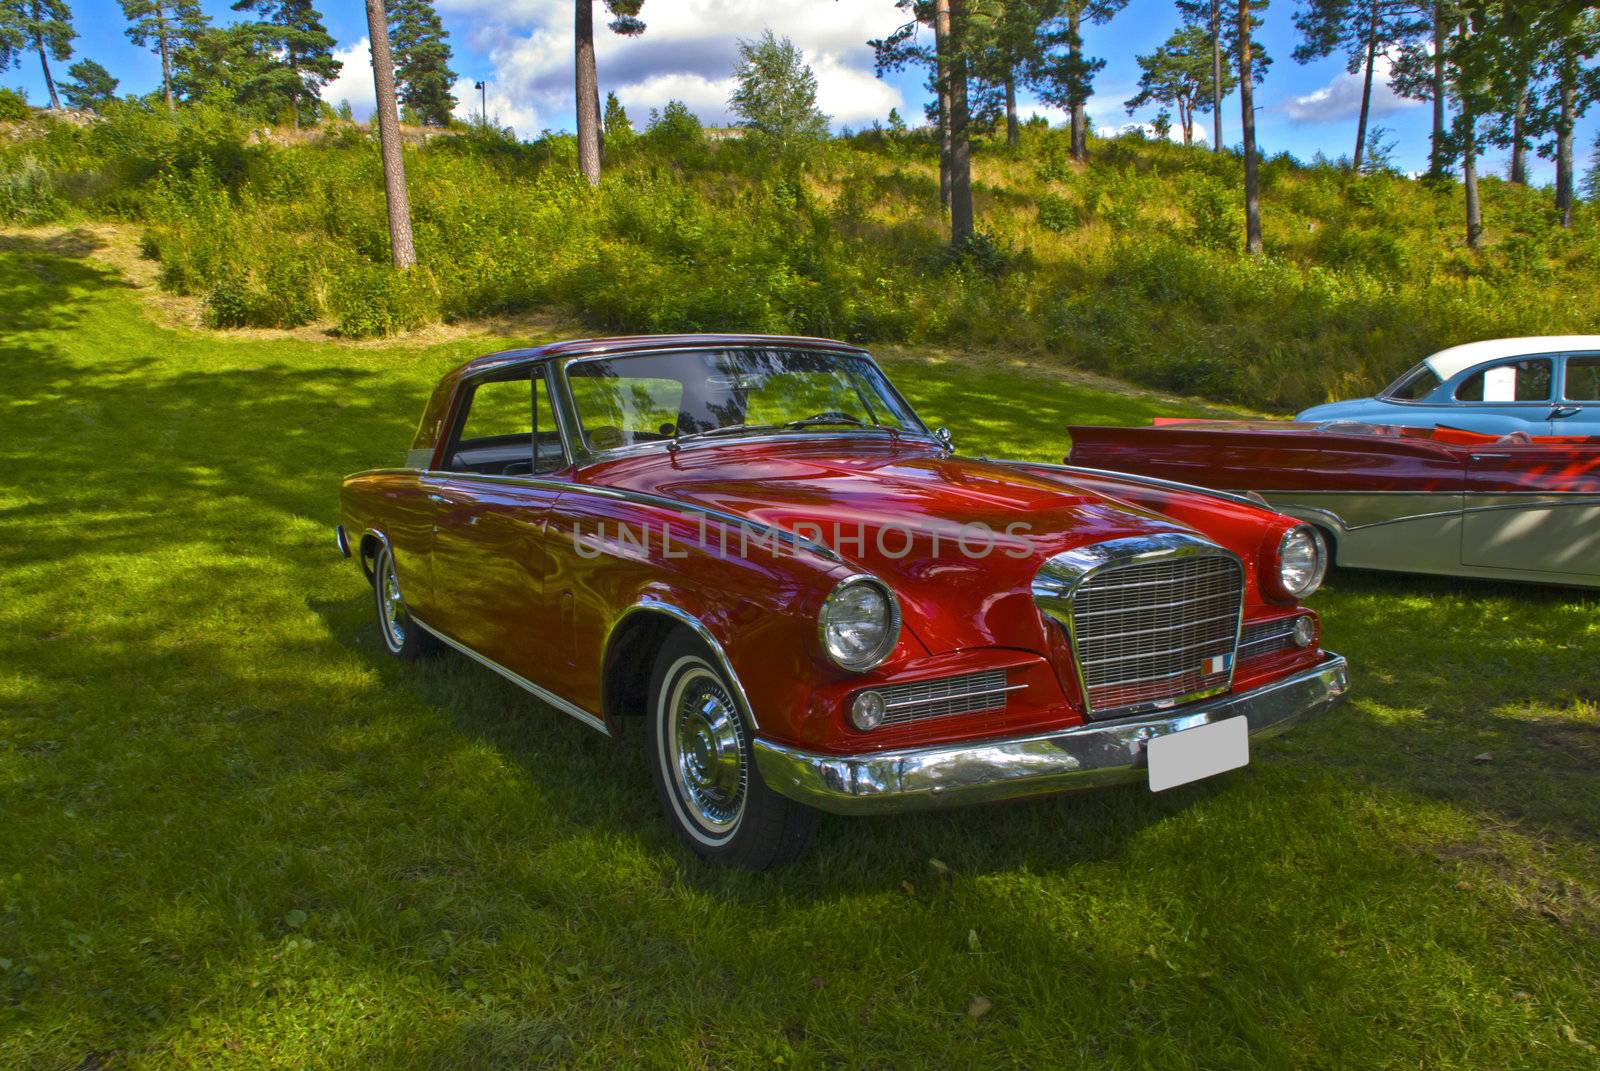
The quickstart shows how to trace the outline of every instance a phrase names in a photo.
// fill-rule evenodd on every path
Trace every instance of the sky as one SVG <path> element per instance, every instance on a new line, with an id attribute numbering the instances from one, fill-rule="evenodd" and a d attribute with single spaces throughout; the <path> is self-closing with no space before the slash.
<path id="1" fill-rule="evenodd" d="M 604 29 L 605 10 L 597 4 L 597 60 L 602 91 L 615 91 L 638 126 L 669 99 L 683 99 L 709 126 L 730 123 L 727 107 L 737 43 L 769 28 L 800 46 L 819 79 L 819 105 L 838 129 L 885 120 L 891 107 L 916 124 L 927 97 L 922 72 L 912 71 L 881 80 L 873 75 L 869 38 L 887 35 L 905 19 L 890 0 L 646 0 L 641 14 L 648 27 L 640 38 L 621 38 Z M 572 0 L 435 0 L 456 53 L 458 116 L 476 117 L 480 98 L 472 83 L 486 79 L 488 114 L 524 138 L 573 127 Z M 1286 150 L 1306 161 L 1319 151 L 1332 159 L 1352 153 L 1361 82 L 1338 57 L 1303 66 L 1293 62 L 1295 0 L 1278 0 L 1264 13 L 1263 44 L 1275 60 L 1256 96 L 1258 145 L 1268 154 Z M 1153 51 L 1179 23 L 1171 0 L 1133 0 L 1108 23 L 1085 28 L 1087 53 L 1107 60 L 1087 110 L 1096 129 L 1107 132 L 1154 117 L 1154 107 L 1129 116 L 1122 103 L 1137 92 L 1136 55 Z M 71 0 L 78 33 L 74 58 L 94 58 L 121 80 L 120 92 L 143 92 L 159 87 L 158 58 L 128 43 L 124 21 L 117 0 Z M 359 118 L 369 115 L 373 98 L 364 3 L 323 0 L 322 12 L 345 66 L 339 78 L 322 90 L 332 104 L 348 100 Z M 1428 105 L 1399 98 L 1380 77 L 1374 93 L 1372 125 L 1383 129 L 1396 165 L 1409 172 L 1426 168 L 1431 111 Z M 48 99 L 36 55 L 29 53 L 18 68 L 0 73 L 0 85 L 23 89 L 35 103 Z M 1585 168 L 1600 120 L 1598 107 L 1578 129 L 1579 168 Z M 1224 102 L 1223 142 L 1236 145 L 1241 133 L 1236 95 Z M 225 2 L 202 0 L 205 11 L 220 23 L 240 19 Z M 1064 116 L 1023 94 L 1022 109 L 1060 123 Z M 1540 158 L 1533 166 L 1534 182 L 1553 182 L 1553 164 Z M 1484 172 L 1504 173 L 1506 153 L 1490 149 Z M 58 80 L 65 76 L 65 63 L 51 65 Z M 1209 136 L 1210 117 L 1199 124 Z"/>

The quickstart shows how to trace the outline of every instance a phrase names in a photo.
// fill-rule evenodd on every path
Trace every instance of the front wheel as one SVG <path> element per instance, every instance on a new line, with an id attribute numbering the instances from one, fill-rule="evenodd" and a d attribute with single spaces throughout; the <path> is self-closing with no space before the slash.
<path id="1" fill-rule="evenodd" d="M 817 812 L 770 790 L 762 780 L 754 759 L 751 734 L 736 700 L 733 685 L 703 643 L 685 631 L 673 635 L 659 652 L 652 676 L 650 715 L 651 774 L 656 792 L 675 831 L 703 860 L 760 871 L 794 862 L 808 847 L 816 826 Z"/>

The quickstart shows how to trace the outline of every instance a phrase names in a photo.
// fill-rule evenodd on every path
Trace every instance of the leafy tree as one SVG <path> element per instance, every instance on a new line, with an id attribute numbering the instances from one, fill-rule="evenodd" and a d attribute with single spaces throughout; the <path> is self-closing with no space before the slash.
<path id="1" fill-rule="evenodd" d="M 1037 60 L 1042 46 L 1041 25 L 1056 13 L 1060 0 L 968 0 L 969 24 L 968 52 L 970 69 L 973 80 L 974 114 L 997 120 L 1003 108 L 1006 125 L 1007 144 L 1013 148 L 1021 142 L 1017 108 L 1017 87 L 1019 78 L 1025 78 L 1030 63 Z"/>
<path id="2" fill-rule="evenodd" d="M 60 109 L 59 95 L 49 65 L 49 57 L 63 62 L 72 55 L 71 43 L 77 35 L 72 25 L 72 14 L 66 0 L 3 0 L 0 4 L 0 58 L 13 63 L 20 62 L 20 50 L 29 46 L 38 54 L 52 109 Z"/>
<path id="3" fill-rule="evenodd" d="M 579 164 L 581 172 L 591 185 L 599 185 L 602 160 L 600 103 L 594 48 L 593 11 L 595 0 L 575 0 L 575 103 Z M 601 0 L 613 18 L 607 25 L 613 32 L 623 36 L 636 36 L 644 32 L 646 26 L 638 17 L 644 0 Z"/>
<path id="4" fill-rule="evenodd" d="M 173 69 L 176 55 L 193 45 L 194 38 L 208 27 L 209 21 L 201 10 L 199 0 L 121 0 L 122 11 L 129 24 L 125 33 L 135 46 L 153 49 L 161 58 L 163 92 L 168 108 L 175 107 Z"/>
<path id="5" fill-rule="evenodd" d="M 1191 24 L 1182 26 L 1151 54 L 1135 56 L 1141 71 L 1139 82 L 1140 92 L 1124 104 L 1129 114 L 1151 103 L 1176 107 L 1184 145 L 1192 144 L 1194 121 L 1197 115 L 1211 110 L 1215 95 L 1213 87 L 1214 68 L 1210 37 L 1203 27 Z M 1223 67 L 1223 96 L 1231 92 L 1237 83 L 1231 64 Z"/>
<path id="6" fill-rule="evenodd" d="M 447 126 L 457 102 L 451 91 L 457 74 L 449 67 L 453 52 L 438 14 L 430 0 L 395 0 L 386 12 L 399 96 L 408 111 L 424 125 Z"/>
<path id="7" fill-rule="evenodd" d="M 1040 26 L 1038 54 L 1030 61 L 1029 79 L 1043 101 L 1066 109 L 1070 112 L 1071 150 L 1074 160 L 1085 161 L 1087 149 L 1087 122 L 1086 105 L 1093 92 L 1093 77 L 1106 65 L 1103 59 L 1086 57 L 1083 51 L 1082 26 L 1084 22 L 1105 23 L 1125 7 L 1128 0 L 1059 0 L 1059 11 Z"/>
<path id="8" fill-rule="evenodd" d="M 1363 73 L 1363 84 L 1352 167 L 1361 171 L 1366 146 L 1374 73 L 1377 58 L 1399 43 L 1413 39 L 1426 30 L 1428 25 L 1422 0 L 1303 0 L 1304 6 L 1294 14 L 1294 23 L 1302 38 L 1292 55 L 1301 64 L 1342 52 L 1346 55 L 1348 73 Z"/>
<path id="9" fill-rule="evenodd" d="M 757 150 L 785 160 L 798 161 L 829 135 L 828 118 L 816 106 L 817 84 L 815 75 L 799 51 L 787 37 L 779 39 L 768 29 L 759 39 L 738 41 L 739 60 L 733 72 L 737 85 L 728 103 L 747 131 L 746 138 Z"/>
<path id="10" fill-rule="evenodd" d="M 1600 18 L 1590 11 L 1565 26 L 1552 21 L 1545 23 L 1551 30 L 1550 36 L 1554 45 L 1551 111 L 1555 136 L 1556 182 L 1556 204 L 1562 227 L 1571 227 L 1575 178 L 1573 153 L 1575 125 L 1586 110 L 1600 95 L 1600 71 L 1585 65 L 1600 49 Z"/>
<path id="11" fill-rule="evenodd" d="M 1459 151 L 1447 123 L 1447 100 L 1450 96 L 1447 55 L 1459 19 L 1458 0 L 1423 0 L 1425 7 L 1423 18 L 1425 30 L 1422 35 L 1402 45 L 1391 69 L 1391 85 L 1399 94 L 1413 99 L 1430 101 L 1432 105 L 1429 176 L 1441 180 L 1448 172 Z"/>
<path id="12" fill-rule="evenodd" d="M 262 20 L 254 25 L 258 43 L 270 50 L 274 60 L 262 77 L 256 79 L 250 96 L 263 103 L 275 97 L 288 103 L 294 127 L 300 125 L 302 99 L 317 99 L 320 87 L 337 76 L 343 64 L 333 57 L 334 40 L 322 23 L 322 16 L 310 0 L 235 0 L 233 10 L 256 12 Z"/>
<path id="13" fill-rule="evenodd" d="M 607 92 L 604 113 L 604 134 L 607 139 L 620 142 L 628 140 L 635 136 L 631 121 L 624 107 L 614 92 Z"/>
<path id="14" fill-rule="evenodd" d="M 101 64 L 89 59 L 84 59 L 72 65 L 67 72 L 70 80 L 62 84 L 63 93 L 71 107 L 84 110 L 97 111 L 115 99 L 118 82 Z"/>
<path id="15" fill-rule="evenodd" d="M 649 140 L 663 149 L 674 158 L 682 161 L 697 157 L 705 147 L 705 137 L 703 125 L 697 116 L 680 100 L 670 99 L 659 113 L 655 109 L 651 109 L 646 135 Z"/>
<path id="16" fill-rule="evenodd" d="M 277 117 L 285 102 L 284 89 L 287 71 L 280 61 L 272 36 L 260 22 L 244 22 L 221 27 L 208 27 L 200 32 L 181 50 L 174 54 L 173 87 L 175 94 L 185 100 L 225 105 L 269 122 Z"/>

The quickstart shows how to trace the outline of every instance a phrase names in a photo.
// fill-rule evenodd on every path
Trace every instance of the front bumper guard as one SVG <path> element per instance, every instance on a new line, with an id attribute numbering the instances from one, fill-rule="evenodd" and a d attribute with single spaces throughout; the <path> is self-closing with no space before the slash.
<path id="1" fill-rule="evenodd" d="M 1347 662 L 1342 656 L 1329 654 L 1315 667 L 1248 692 L 1195 703 L 1169 715 L 1090 723 L 1048 733 L 842 756 L 807 752 L 757 738 L 754 756 L 764 782 L 776 792 L 824 811 L 843 814 L 888 813 L 1017 798 L 1139 781 L 1146 777 L 1145 745 L 1152 738 L 1239 716 L 1247 717 L 1251 739 L 1268 737 L 1341 703 L 1348 689 Z"/>

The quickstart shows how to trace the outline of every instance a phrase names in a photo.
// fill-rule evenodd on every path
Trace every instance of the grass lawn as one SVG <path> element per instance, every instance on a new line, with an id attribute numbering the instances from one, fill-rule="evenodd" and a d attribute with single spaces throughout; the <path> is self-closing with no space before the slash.
<path id="1" fill-rule="evenodd" d="M 658 815 L 640 752 L 596 735 L 458 656 L 402 667 L 381 656 L 366 589 L 332 544 L 338 479 L 403 454 L 427 391 L 445 367 L 497 343 L 469 338 L 425 347 L 217 337 L 154 326 L 140 294 L 85 253 L 89 239 L 0 236 L 0 1067 L 498 1067 L 1575 1067 L 1600 1066 L 1600 602 L 1592 594 L 1339 572 L 1316 599 L 1330 647 L 1351 656 L 1356 693 L 1344 710 L 1259 749 L 1250 769 L 1156 797 L 1141 788 L 910 817 L 823 821 L 815 850 L 795 869 L 769 876 L 707 870 L 679 847 Z M 1016 370 L 899 356 L 888 363 L 904 391 L 969 452 L 1056 459 L 1069 420 L 1143 420 L 1184 406 Z"/>

